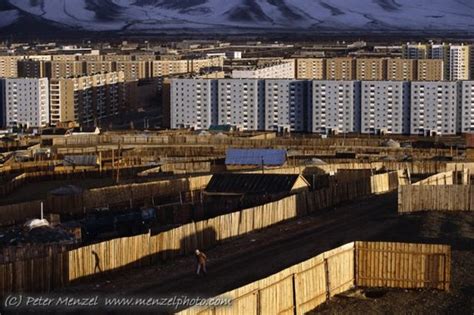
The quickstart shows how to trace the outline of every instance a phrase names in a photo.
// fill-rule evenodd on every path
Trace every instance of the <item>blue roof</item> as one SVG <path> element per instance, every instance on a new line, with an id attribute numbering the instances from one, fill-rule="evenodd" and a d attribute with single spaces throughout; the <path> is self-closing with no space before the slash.
<path id="1" fill-rule="evenodd" d="M 286 160 L 286 150 L 278 149 L 228 149 L 226 155 L 226 165 L 262 165 L 262 160 L 264 165 L 271 166 L 279 166 L 284 164 Z"/>

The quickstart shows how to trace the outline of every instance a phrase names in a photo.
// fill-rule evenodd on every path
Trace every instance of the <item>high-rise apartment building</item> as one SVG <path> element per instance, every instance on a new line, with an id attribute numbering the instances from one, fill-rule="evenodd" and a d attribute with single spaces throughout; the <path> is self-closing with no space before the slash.
<path id="1" fill-rule="evenodd" d="M 43 127 L 49 124 L 49 87 L 47 78 L 8 78 L 4 79 L 0 79 L 0 85 L 1 93 L 0 106 L 3 118 L 2 125 L 8 127 Z"/>
<path id="2" fill-rule="evenodd" d="M 224 65 L 224 58 L 222 57 L 211 57 L 213 58 L 195 59 L 190 59 L 189 70 L 188 72 L 195 73 L 199 73 L 202 69 L 209 68 L 222 68 Z"/>
<path id="3" fill-rule="evenodd" d="M 72 54 L 66 55 L 62 54 L 64 55 L 52 55 L 52 61 L 78 61 L 78 56 Z"/>
<path id="4" fill-rule="evenodd" d="M 316 133 L 321 133 L 342 132 L 346 133 L 355 132 L 360 132 L 360 81 L 318 81 L 316 80 L 312 82 L 312 107 L 310 108 L 309 131 Z"/>
<path id="5" fill-rule="evenodd" d="M 431 46 L 428 44 L 424 44 L 420 43 L 416 44 L 409 43 L 407 44 L 402 45 L 402 57 L 405 59 L 428 59 L 431 53 Z"/>
<path id="6" fill-rule="evenodd" d="M 320 80 L 324 80 L 325 76 L 326 60 L 323 58 L 297 58 L 296 61 L 296 79 Z"/>
<path id="7" fill-rule="evenodd" d="M 26 58 L 25 59 L 38 61 L 42 61 L 46 62 L 48 61 L 52 61 L 52 55 L 28 55 L 24 57 Z"/>
<path id="8" fill-rule="evenodd" d="M 411 81 L 416 79 L 417 73 L 417 61 L 413 59 L 391 59 L 393 58 L 387 60 L 387 81 Z"/>
<path id="9" fill-rule="evenodd" d="M 99 124 L 102 119 L 109 118 L 118 115 L 119 111 L 123 109 L 126 98 L 126 90 L 124 76 L 123 72 L 113 72 L 109 73 L 71 78 L 52 79 L 50 84 L 51 106 L 51 124 L 55 125 L 60 122 L 74 121 L 86 125 Z"/>
<path id="10" fill-rule="evenodd" d="M 325 78 L 328 80 L 354 80 L 356 73 L 356 61 L 352 58 L 332 58 L 326 60 L 326 69 Z"/>
<path id="11" fill-rule="evenodd" d="M 51 79 L 68 78 L 83 76 L 85 73 L 84 62 L 80 61 L 66 60 L 55 60 L 46 63 L 46 72 L 47 76 Z"/>
<path id="12" fill-rule="evenodd" d="M 104 61 L 104 56 L 99 54 L 88 54 L 86 55 L 82 55 L 78 57 L 78 59 L 79 61 L 92 62 Z"/>
<path id="13" fill-rule="evenodd" d="M 152 62 L 153 68 L 153 77 L 159 77 L 172 75 L 177 74 L 182 74 L 189 73 L 189 60 L 156 60 Z"/>
<path id="14" fill-rule="evenodd" d="M 391 134 L 410 134 L 410 83 L 405 81 L 363 81 L 361 88 L 361 133 L 376 134 L 382 133 Z"/>
<path id="15" fill-rule="evenodd" d="M 227 124 L 236 126 L 243 130 L 261 130 L 324 133 L 338 132 L 348 133 L 352 132 L 427 135 L 451 135 L 463 132 L 474 132 L 474 81 L 429 81 L 364 81 L 253 79 L 172 79 L 170 91 L 170 113 L 171 128 L 192 127 L 199 129 L 206 129 L 215 124 Z"/>
<path id="16" fill-rule="evenodd" d="M 140 54 L 136 54 L 132 55 L 132 60 L 139 61 L 144 61 L 151 62 L 155 60 L 156 60 L 156 55 L 155 57 L 154 53 L 144 53 Z"/>
<path id="17" fill-rule="evenodd" d="M 462 80 L 469 80 L 471 67 L 470 69 L 470 46 L 462 45 L 450 45 L 450 54 L 449 59 L 450 57 L 449 70 L 449 80 L 453 81 Z"/>
<path id="18" fill-rule="evenodd" d="M 265 106 L 265 118 L 264 129 L 269 130 L 289 132 L 302 132 L 307 130 L 306 122 L 307 110 L 311 104 L 311 82 L 306 80 L 265 80 Z M 263 128 L 258 126 L 257 130 Z"/>
<path id="19" fill-rule="evenodd" d="M 24 59 L 24 56 L 0 56 L 0 77 L 5 78 L 14 78 L 18 77 L 18 69 L 17 62 Z"/>
<path id="20" fill-rule="evenodd" d="M 147 78 L 148 77 L 147 72 L 148 74 L 147 68 L 148 62 L 144 61 L 118 61 L 117 60 L 115 69 L 124 73 L 126 82 L 127 81 L 135 81 Z"/>
<path id="21" fill-rule="evenodd" d="M 458 97 L 458 82 L 411 82 L 411 108 L 410 118 L 411 116 L 410 130 L 411 134 L 426 135 L 454 135 L 460 130 L 459 126 L 458 108 L 459 104 Z"/>
<path id="22" fill-rule="evenodd" d="M 130 55 L 122 55 L 110 54 L 106 54 L 108 55 L 104 55 L 102 60 L 116 62 L 132 61 L 132 56 Z"/>
<path id="23" fill-rule="evenodd" d="M 365 80 L 369 81 L 376 80 L 386 80 L 387 74 L 387 60 L 384 58 L 360 58 L 356 60 L 356 80 Z"/>
<path id="24" fill-rule="evenodd" d="M 46 61 L 39 60 L 25 59 L 23 60 L 19 60 L 17 64 L 18 68 L 18 77 L 27 78 L 42 78 L 47 76 L 46 67 Z"/>
<path id="25" fill-rule="evenodd" d="M 442 44 L 433 44 L 431 47 L 431 59 L 435 59 L 442 60 L 443 62 L 443 78 L 445 79 L 449 79 L 450 73 L 450 45 L 444 43 Z"/>
<path id="26" fill-rule="evenodd" d="M 461 105 L 461 133 L 474 133 L 474 81 L 462 81 L 460 84 L 461 102 L 460 107 Z"/>
<path id="27" fill-rule="evenodd" d="M 218 110 L 218 124 L 223 125 L 231 125 L 236 126 L 242 130 L 264 130 L 264 81 L 253 79 L 241 79 L 237 80 L 229 79 L 222 80 L 217 80 L 218 90 L 217 106 Z"/>
<path id="28" fill-rule="evenodd" d="M 217 87 L 218 81 L 207 79 L 171 79 L 170 102 L 170 106 L 171 128 L 191 127 L 197 129 L 207 129 L 212 125 L 216 125 L 218 120 L 218 116 L 217 97 L 218 99 Z"/>
<path id="29" fill-rule="evenodd" d="M 470 80 L 474 80 L 474 45 L 470 45 Z"/>
<path id="30" fill-rule="evenodd" d="M 243 79 L 247 78 L 258 79 L 295 79 L 295 64 L 294 60 L 284 60 L 278 63 L 256 67 L 252 67 L 245 69 L 234 69 L 232 72 L 232 78 L 237 79 Z"/>
<path id="31" fill-rule="evenodd" d="M 115 71 L 114 63 L 110 61 L 106 61 L 100 60 L 98 61 L 86 61 L 85 63 L 85 67 L 86 75 L 92 75 L 102 73 L 107 73 Z"/>
<path id="32" fill-rule="evenodd" d="M 440 81 L 444 80 L 445 67 L 444 66 L 444 61 L 440 59 L 418 59 L 417 62 L 417 73 L 416 80 L 421 81 Z"/>
<path id="33" fill-rule="evenodd" d="M 196 59 L 174 60 L 156 60 L 152 62 L 152 77 L 159 77 L 178 74 L 193 73 L 199 74 L 202 69 L 209 68 L 222 68 L 224 64 L 224 59 L 219 57 L 218 58 Z"/>

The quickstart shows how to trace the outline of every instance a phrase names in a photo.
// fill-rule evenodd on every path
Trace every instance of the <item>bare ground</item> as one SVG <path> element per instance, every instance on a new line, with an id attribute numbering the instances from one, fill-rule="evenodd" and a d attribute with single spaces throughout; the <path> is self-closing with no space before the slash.
<path id="1" fill-rule="evenodd" d="M 314 313 L 335 314 L 422 314 L 426 313 L 439 314 L 474 314 L 474 213 L 423 213 L 399 216 L 396 211 L 397 201 L 395 192 L 356 202 L 322 212 L 318 214 L 290 221 L 222 243 L 206 252 L 209 259 L 209 275 L 205 278 L 199 278 L 194 275 L 194 256 L 183 257 L 168 263 L 106 275 L 94 281 L 88 280 L 61 290 L 54 293 L 85 294 L 110 294 L 128 296 L 168 296 L 174 294 L 184 294 L 196 296 L 214 296 L 265 277 L 330 249 L 352 241 L 360 240 L 414 242 L 449 244 L 453 246 L 452 292 L 401 290 L 379 291 L 376 298 L 367 299 L 336 297 L 331 302 L 316 309 Z"/>

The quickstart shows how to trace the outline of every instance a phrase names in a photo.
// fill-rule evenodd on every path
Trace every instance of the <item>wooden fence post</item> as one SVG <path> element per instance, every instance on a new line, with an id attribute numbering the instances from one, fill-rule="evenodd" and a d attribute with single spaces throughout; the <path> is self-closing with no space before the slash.
<path id="1" fill-rule="evenodd" d="M 262 315 L 261 312 L 261 297 L 260 290 L 259 288 L 256 292 L 256 308 L 257 306 L 256 313 L 258 315 Z"/>
<path id="2" fill-rule="evenodd" d="M 296 315 L 298 314 L 297 309 L 298 305 L 297 304 L 297 300 L 296 295 L 297 297 L 296 288 L 296 275 L 297 274 L 293 273 L 292 278 L 292 282 L 293 294 L 292 299 L 293 297 L 293 314 Z"/>
<path id="3" fill-rule="evenodd" d="M 326 303 L 328 303 L 330 299 L 330 293 L 331 295 L 330 288 L 329 270 L 329 268 L 327 258 L 325 258 L 324 261 L 325 282 L 326 290 Z"/>
<path id="4" fill-rule="evenodd" d="M 354 242 L 354 261 L 353 265 L 354 273 L 354 286 L 357 287 L 358 285 L 358 273 L 359 269 L 358 260 L 358 253 L 357 246 L 358 248 L 357 242 Z"/>

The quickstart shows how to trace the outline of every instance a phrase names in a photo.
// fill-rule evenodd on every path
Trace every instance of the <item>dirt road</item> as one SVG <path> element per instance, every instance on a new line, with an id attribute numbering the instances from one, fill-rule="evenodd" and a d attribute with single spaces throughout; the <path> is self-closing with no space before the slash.
<path id="1" fill-rule="evenodd" d="M 97 281 L 84 283 L 64 289 L 56 293 L 99 294 L 109 294 L 151 296 L 167 296 L 175 294 L 184 294 L 196 296 L 213 296 L 265 277 L 330 249 L 355 240 L 394 241 L 453 244 L 453 293 L 449 294 L 438 293 L 448 298 L 454 296 L 463 301 L 458 305 L 457 310 L 469 310 L 473 301 L 469 294 L 473 295 L 474 281 L 474 214 L 422 214 L 399 216 L 396 211 L 396 193 L 373 197 L 369 199 L 328 210 L 316 215 L 298 219 L 271 227 L 221 244 L 205 252 L 209 258 L 209 275 L 205 278 L 199 278 L 194 275 L 194 257 L 184 257 L 172 262 L 134 270 L 124 273 L 106 276 Z M 453 303 L 447 303 L 444 307 L 451 307 Z M 331 313 L 331 306 L 324 311 Z M 393 305 L 395 311 L 398 305 Z"/>

